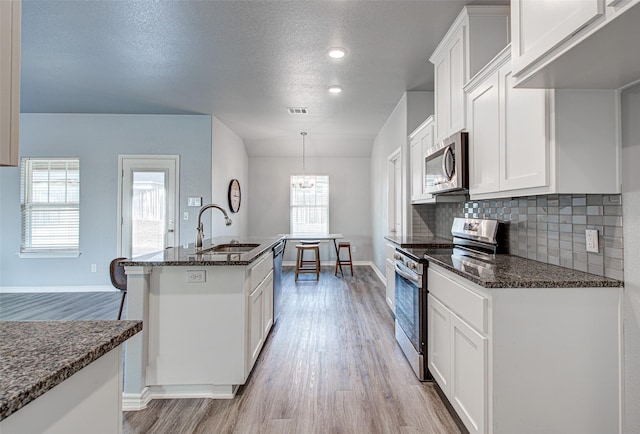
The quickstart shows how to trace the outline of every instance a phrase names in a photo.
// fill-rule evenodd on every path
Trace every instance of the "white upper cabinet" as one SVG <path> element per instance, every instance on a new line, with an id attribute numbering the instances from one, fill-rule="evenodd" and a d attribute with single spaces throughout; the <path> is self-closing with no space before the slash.
<path id="1" fill-rule="evenodd" d="M 509 43 L 509 8 L 501 6 L 466 6 L 460 13 L 430 58 L 434 65 L 436 126 L 435 131 L 436 142 L 466 128 L 466 96 L 463 90 L 464 84 Z"/>
<path id="2" fill-rule="evenodd" d="M 640 79 L 640 56 L 629 55 L 637 50 L 640 39 L 637 26 L 640 21 L 640 0 L 577 0 L 569 1 L 547 0 L 511 0 L 511 7 L 513 72 L 518 87 L 569 89 L 616 89 Z"/>
<path id="3" fill-rule="evenodd" d="M 499 99 L 499 84 L 497 74 L 493 74 L 485 80 L 469 94 L 469 127 L 470 133 L 469 138 L 470 194 L 485 193 L 499 191 L 500 186 L 499 181 L 500 175 L 497 169 L 497 164 L 499 160 L 499 149 L 498 145 L 500 134 Z"/>
<path id="4" fill-rule="evenodd" d="M 508 46 L 465 86 L 469 99 L 468 115 L 469 121 L 470 195 L 474 199 L 560 193 L 584 193 L 603 194 L 620 192 L 620 142 L 617 134 L 619 99 L 617 92 L 610 90 L 552 90 L 515 88 L 510 57 L 511 50 Z"/>
<path id="5" fill-rule="evenodd" d="M 2 0 L 0 4 L 0 166 L 18 166 L 18 161 L 20 98 L 20 39 L 21 17 L 21 0 Z"/>
<path id="6" fill-rule="evenodd" d="M 431 199 L 432 195 L 424 192 L 425 182 L 425 159 L 426 151 L 433 146 L 434 140 L 434 117 L 432 115 L 409 135 L 410 157 L 411 203 L 419 203 L 424 200 Z"/>

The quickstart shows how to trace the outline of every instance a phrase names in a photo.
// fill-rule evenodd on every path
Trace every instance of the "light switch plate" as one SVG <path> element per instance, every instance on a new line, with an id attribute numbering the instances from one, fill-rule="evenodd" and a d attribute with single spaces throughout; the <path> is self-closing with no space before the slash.
<path id="1" fill-rule="evenodd" d="M 202 205 L 202 197 L 188 197 L 188 206 L 191 207 L 201 207 Z"/>
<path id="2" fill-rule="evenodd" d="M 588 252 L 599 253 L 598 230 L 596 229 L 585 229 L 586 239 L 586 251 Z"/>

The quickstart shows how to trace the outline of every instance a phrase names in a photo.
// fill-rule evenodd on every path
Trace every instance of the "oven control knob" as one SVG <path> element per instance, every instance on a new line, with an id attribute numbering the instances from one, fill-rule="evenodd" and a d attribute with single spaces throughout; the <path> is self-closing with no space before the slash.
<path id="1" fill-rule="evenodd" d="M 403 258 L 401 254 L 397 253 L 394 254 L 394 259 L 398 260 L 402 260 L 402 258 Z"/>
<path id="2" fill-rule="evenodd" d="M 417 264 L 414 262 L 410 262 L 407 264 L 409 269 L 414 270 L 418 269 L 417 268 Z"/>

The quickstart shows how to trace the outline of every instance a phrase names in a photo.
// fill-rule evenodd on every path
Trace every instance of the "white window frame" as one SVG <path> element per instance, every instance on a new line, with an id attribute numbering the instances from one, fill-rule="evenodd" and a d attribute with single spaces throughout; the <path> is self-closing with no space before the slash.
<path id="1" fill-rule="evenodd" d="M 303 176 L 304 175 L 295 174 L 290 176 L 290 214 L 290 233 L 299 234 L 303 234 L 307 233 L 312 234 L 324 234 L 325 232 L 303 232 L 294 230 L 294 225 L 292 213 L 295 208 L 303 208 L 310 205 L 293 205 L 293 192 L 296 187 L 293 186 L 294 177 L 295 178 Z M 330 180 L 328 175 L 311 175 L 305 174 L 304 177 L 307 178 L 311 178 L 315 179 L 321 177 L 326 178 L 327 182 L 327 202 L 326 206 L 320 205 L 313 205 L 314 207 L 318 206 L 326 208 L 326 215 L 327 227 L 326 234 L 330 233 Z"/>
<path id="2" fill-rule="evenodd" d="M 21 242 L 20 251 L 17 255 L 21 258 L 76 258 L 80 256 L 80 192 L 78 191 L 78 201 L 76 202 L 67 201 L 59 202 L 41 202 L 40 206 L 56 205 L 68 208 L 72 210 L 76 210 L 78 214 L 78 239 L 77 244 L 67 247 L 58 248 L 52 245 L 41 247 L 34 247 L 31 245 L 33 240 L 32 235 L 24 234 L 28 225 L 25 221 L 28 210 L 26 208 L 32 209 L 37 208 L 39 203 L 33 201 L 33 189 L 32 162 L 57 162 L 64 161 L 76 163 L 79 170 L 80 163 L 79 158 L 22 158 L 20 163 L 21 171 Z M 80 189 L 80 179 L 78 175 L 78 190 Z"/>

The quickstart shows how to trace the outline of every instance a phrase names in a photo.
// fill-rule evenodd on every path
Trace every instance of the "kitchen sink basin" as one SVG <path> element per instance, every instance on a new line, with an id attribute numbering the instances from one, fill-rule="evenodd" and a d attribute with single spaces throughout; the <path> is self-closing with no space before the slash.
<path id="1" fill-rule="evenodd" d="M 203 253 L 244 253 L 252 250 L 261 244 L 221 244 L 210 248 L 203 251 Z"/>

